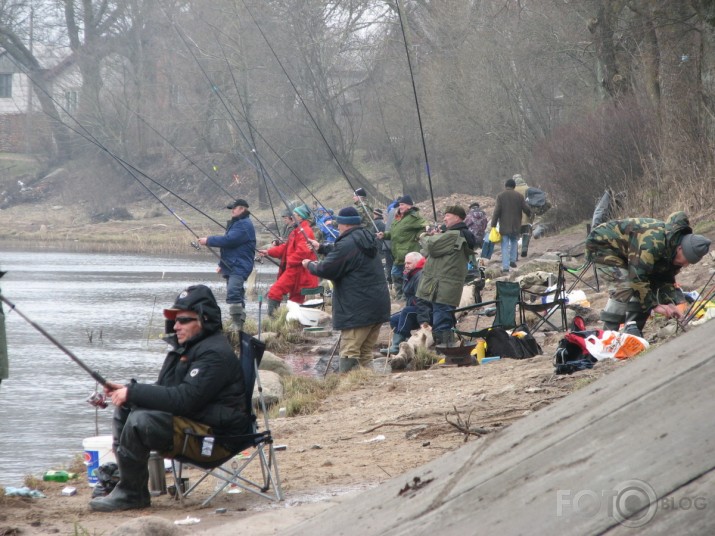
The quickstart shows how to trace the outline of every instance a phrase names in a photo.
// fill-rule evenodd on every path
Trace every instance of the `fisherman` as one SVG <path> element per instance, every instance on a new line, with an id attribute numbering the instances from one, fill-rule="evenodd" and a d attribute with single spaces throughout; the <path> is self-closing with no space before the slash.
<path id="1" fill-rule="evenodd" d="M 292 214 L 289 209 L 285 209 L 281 214 L 282 222 L 282 227 L 280 231 L 280 238 L 273 241 L 273 245 L 277 245 L 281 243 L 286 241 L 290 233 L 295 227 L 295 223 L 292 218 Z"/>
<path id="2" fill-rule="evenodd" d="M 225 458 L 242 445 L 239 436 L 250 433 L 250 408 L 246 407 L 244 382 L 240 362 L 222 330 L 221 311 L 210 289 L 203 285 L 194 285 L 180 293 L 171 307 L 164 310 L 167 334 L 165 339 L 172 347 L 166 357 L 156 383 L 147 385 L 133 380 L 126 385 L 107 382 L 105 390 L 115 407 L 113 422 L 113 446 L 121 479 L 109 495 L 91 500 L 89 506 L 94 511 L 109 512 L 150 507 L 148 463 L 150 451 L 154 450 L 169 458 L 182 454 L 195 461 L 210 462 Z M 187 428 L 198 434 L 217 436 L 209 453 L 204 441 L 190 435 L 185 451 L 184 446 Z"/>
<path id="3" fill-rule="evenodd" d="M 418 329 L 421 323 L 430 324 L 431 320 L 430 304 L 416 297 L 417 291 L 426 259 L 418 252 L 410 252 L 405 257 L 404 283 L 403 287 L 405 302 L 405 307 L 390 316 L 390 325 L 393 331 L 391 346 L 384 353 L 398 354 L 400 343 L 409 339 L 412 331 Z"/>
<path id="4" fill-rule="evenodd" d="M 5 317 L 3 309 L 2 302 L 0 302 L 0 383 L 9 377 L 9 364 L 7 348 L 7 344 L 5 326 Z M 0 271 L 0 278 L 5 275 L 6 272 Z M 2 292 L 0 288 L 0 295 Z"/>
<path id="5" fill-rule="evenodd" d="M 227 280 L 227 292 L 226 301 L 229 305 L 229 313 L 236 331 L 242 331 L 246 317 L 245 308 L 245 282 L 253 270 L 254 264 L 256 241 L 255 229 L 250 218 L 249 206 L 247 201 L 239 198 L 226 207 L 231 211 L 232 218 L 227 225 L 225 234 L 199 238 L 199 244 L 221 249 L 221 258 L 217 271 Z"/>
<path id="6" fill-rule="evenodd" d="M 391 249 L 394 260 L 391 274 L 397 299 L 401 299 L 403 295 L 403 278 L 405 255 L 411 251 L 419 251 L 420 247 L 419 240 L 420 233 L 424 233 L 429 224 L 419 213 L 419 208 L 415 207 L 410 195 L 405 195 L 398 199 L 399 220 L 396 216 L 390 230 L 383 233 L 377 233 L 377 238 L 391 240 Z"/>
<path id="7" fill-rule="evenodd" d="M 711 242 L 708 238 L 693 233 L 687 215 L 682 211 L 671 214 L 666 222 L 648 218 L 632 218 L 610 221 L 597 226 L 587 237 L 586 246 L 588 259 L 596 264 L 613 266 L 627 272 L 627 277 L 618 282 L 600 316 L 606 330 L 618 330 L 621 324 L 625 323 L 625 332 L 641 337 L 647 320 L 652 312 L 663 314 L 668 318 L 679 318 L 683 315 L 676 305 L 686 302 L 682 293 L 675 285 L 675 278 L 682 268 L 700 261 L 708 252 Z"/>
<path id="8" fill-rule="evenodd" d="M 334 285 L 333 296 L 333 329 L 341 331 L 339 368 L 342 373 L 359 366 L 370 367 L 381 325 L 390 318 L 390 299 L 378 251 L 377 237 L 361 225 L 361 218 L 355 207 L 345 207 L 339 211 L 337 221 L 340 234 L 334 244 L 311 242 L 326 257 L 319 262 L 307 257 L 301 264 L 312 274 L 332 281 Z"/>
<path id="9" fill-rule="evenodd" d="M 287 293 L 289 300 L 300 304 L 304 303 L 305 298 L 301 293 L 301 289 L 318 287 L 319 279 L 302 268 L 301 261 L 306 258 L 317 259 L 316 253 L 308 241 L 315 241 L 315 236 L 310 224 L 310 211 L 304 204 L 293 209 L 292 216 L 296 226 L 290 233 L 286 242 L 263 250 L 259 250 L 260 256 L 268 256 L 280 259 L 278 277 L 267 293 L 268 301 L 268 313 L 271 317 L 280 306 L 283 298 Z"/>
<path id="10" fill-rule="evenodd" d="M 453 339 L 452 329 L 456 324 L 454 312 L 460 301 L 468 269 L 467 265 L 476 242 L 474 237 L 465 224 L 466 213 L 462 206 L 447 206 L 443 219 L 446 230 L 437 234 L 424 233 L 420 240 L 422 248 L 426 253 L 427 258 L 416 294 L 417 298 L 430 302 L 432 311 L 432 332 L 436 344 L 450 344 Z M 428 327 L 426 320 L 422 320 L 422 327 Z"/>
<path id="11" fill-rule="evenodd" d="M 360 216 L 362 225 L 370 232 L 375 232 L 375 227 L 373 224 L 373 210 L 367 201 L 367 191 L 363 188 L 359 188 L 354 191 L 353 199 L 354 205 Z"/>

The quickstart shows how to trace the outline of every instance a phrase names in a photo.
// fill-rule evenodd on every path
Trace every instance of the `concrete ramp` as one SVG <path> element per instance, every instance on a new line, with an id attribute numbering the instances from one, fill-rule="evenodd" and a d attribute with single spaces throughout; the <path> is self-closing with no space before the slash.
<path id="1" fill-rule="evenodd" d="M 628 365 L 510 426 L 497 434 L 477 440 L 426 465 L 387 482 L 292 528 L 283 534 L 320 536 L 353 535 L 381 535 L 566 534 L 715 534 L 715 364 L 715 326 L 706 324 L 632 361 Z"/>

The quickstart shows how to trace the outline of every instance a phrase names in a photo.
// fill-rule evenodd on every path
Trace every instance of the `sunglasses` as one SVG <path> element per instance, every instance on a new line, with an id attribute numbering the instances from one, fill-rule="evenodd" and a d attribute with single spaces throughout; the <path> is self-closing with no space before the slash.
<path id="1" fill-rule="evenodd" d="M 181 324 L 181 325 L 185 325 L 195 321 L 199 321 L 197 317 L 179 316 L 176 317 L 175 318 L 175 322 Z"/>

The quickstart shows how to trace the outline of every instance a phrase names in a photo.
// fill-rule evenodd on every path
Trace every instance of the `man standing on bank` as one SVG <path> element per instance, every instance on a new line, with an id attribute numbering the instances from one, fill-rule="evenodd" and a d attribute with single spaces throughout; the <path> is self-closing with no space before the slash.
<path id="1" fill-rule="evenodd" d="M 220 248 L 221 254 L 218 271 L 227 280 L 227 292 L 226 301 L 229 305 L 229 313 L 236 331 L 241 331 L 246 318 L 245 307 L 245 282 L 253 270 L 254 264 L 256 241 L 255 229 L 250 218 L 249 205 L 244 199 L 237 199 L 226 207 L 232 211 L 232 219 L 228 222 L 225 234 L 199 238 L 199 244 L 207 246 Z"/>
<path id="2" fill-rule="evenodd" d="M 240 436 L 250 433 L 250 408 L 246 407 L 244 382 L 240 362 L 222 330 L 221 311 L 210 289 L 203 285 L 195 285 L 180 293 L 171 308 L 164 310 L 167 334 L 164 339 L 173 347 L 167 355 L 155 384 L 143 384 L 133 380 L 127 385 L 108 382 L 104 389 L 115 407 L 113 422 L 113 446 L 121 479 L 108 496 L 94 499 L 88 504 L 93 511 L 108 512 L 150 507 L 148 463 L 150 451 L 155 450 L 167 458 L 181 454 L 198 461 L 218 461 L 242 446 Z M 205 442 L 195 437 L 189 438 L 187 452 L 182 452 L 187 427 L 197 434 L 217 435 L 213 448 L 207 450 Z"/>
<path id="3" fill-rule="evenodd" d="M 334 285 L 333 298 L 333 329 L 341 330 L 339 372 L 347 372 L 357 366 L 370 367 L 373 357 L 373 350 L 377 341 L 381 325 L 390 319 L 390 298 L 378 249 L 376 236 L 361 225 L 361 218 L 354 206 L 341 209 L 337 218 L 339 235 L 334 244 L 320 244 L 312 242 L 320 254 L 327 254 L 320 263 L 307 258 L 301 262 L 310 273 L 332 281 Z"/>
<path id="4" fill-rule="evenodd" d="M 432 316 L 432 332 L 436 344 L 451 344 L 453 337 L 452 329 L 456 324 L 454 312 L 460 301 L 468 269 L 467 265 L 476 244 L 476 239 L 464 223 L 466 216 L 465 210 L 460 205 L 446 207 L 443 219 L 446 231 L 431 235 L 425 233 L 420 240 L 421 245 L 427 259 L 425 263 L 415 297 L 431 304 Z M 423 327 L 428 327 L 427 320 L 422 318 Z"/>

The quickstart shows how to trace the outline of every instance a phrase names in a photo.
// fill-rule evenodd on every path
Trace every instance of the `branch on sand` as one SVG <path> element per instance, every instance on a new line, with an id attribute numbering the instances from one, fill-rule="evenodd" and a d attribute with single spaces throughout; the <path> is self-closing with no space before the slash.
<path id="1" fill-rule="evenodd" d="M 474 410 L 473 408 L 465 420 L 463 420 L 460 413 L 455 406 L 453 406 L 454 412 L 457 418 L 456 422 L 451 421 L 449 418 L 449 414 L 445 414 L 445 418 L 446 422 L 464 434 L 464 442 L 468 441 L 470 435 L 481 436 L 490 432 L 487 429 L 480 427 L 471 428 L 470 423 L 472 414 Z"/>

